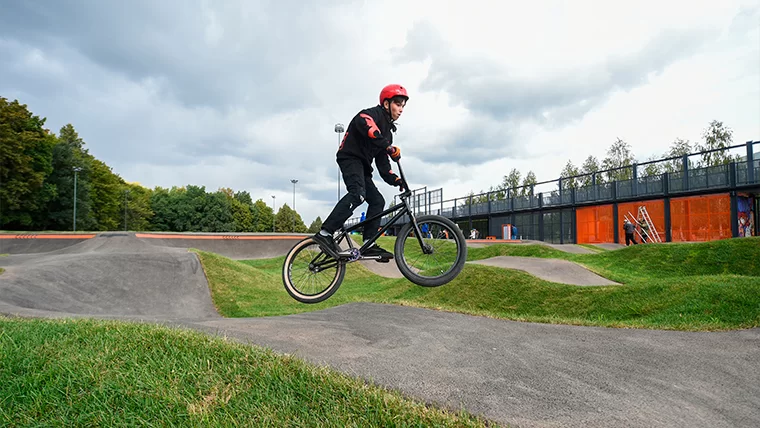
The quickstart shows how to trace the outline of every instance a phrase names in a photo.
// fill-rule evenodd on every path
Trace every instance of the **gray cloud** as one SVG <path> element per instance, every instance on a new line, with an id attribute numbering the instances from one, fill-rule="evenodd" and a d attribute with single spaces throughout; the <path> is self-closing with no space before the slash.
<path id="1" fill-rule="evenodd" d="M 589 111 L 607 99 L 614 90 L 628 90 L 646 83 L 651 73 L 660 73 L 667 65 L 691 55 L 714 35 L 705 31 L 689 30 L 670 30 L 660 33 L 633 55 L 613 57 L 591 67 L 578 69 L 550 77 L 530 79 L 512 76 L 509 67 L 494 63 L 487 58 L 463 56 L 453 51 L 435 30 L 428 23 L 419 23 L 408 32 L 408 44 L 396 54 L 398 60 L 407 62 L 432 60 L 429 72 L 420 89 L 431 91 L 444 91 L 450 94 L 456 103 L 460 103 L 475 113 L 485 115 L 497 120 L 533 120 L 547 127 L 561 126 L 581 118 Z"/>
<path id="2" fill-rule="evenodd" d="M 208 106 L 223 107 L 244 102 L 252 111 L 280 111 L 316 103 L 308 79 L 310 63 L 320 60 L 337 36 L 324 25 L 334 1 L 322 3 L 320 7 L 302 5 L 294 1 L 226 2 L 222 3 L 170 0 L 155 2 L 143 0 L 126 3 L 115 3 L 81 0 L 64 2 L 35 1 L 13 2 L 4 6 L 4 13 L 0 17 L 0 34 L 3 38 L 23 40 L 29 44 L 49 51 L 63 45 L 76 51 L 95 65 L 122 75 L 128 80 L 139 81 L 150 78 L 160 81 L 162 95 L 188 106 Z"/>
<path id="3" fill-rule="evenodd" d="M 451 160 L 462 165 L 478 164 L 484 160 L 524 153 L 519 139 L 518 124 L 529 121 L 548 129 L 559 128 L 580 120 L 589 112 L 605 102 L 615 91 L 632 89 L 646 83 L 652 74 L 660 73 L 670 64 L 693 54 L 714 35 L 705 31 L 670 30 L 660 33 L 634 54 L 609 58 L 595 65 L 544 77 L 529 78 L 514 76 L 509 67 L 484 58 L 456 52 L 429 23 L 419 22 L 408 32 L 406 45 L 395 52 L 395 60 L 404 63 L 430 61 L 428 74 L 421 84 L 420 90 L 449 93 L 453 103 L 464 106 L 475 118 L 443 140 L 441 149 L 429 155 L 429 161 Z"/>
<path id="4" fill-rule="evenodd" d="M 131 163 L 146 162 L 157 165 L 189 165 L 204 159 L 239 157 L 258 165 L 270 165 L 285 157 L 295 157 L 294 167 L 303 167 L 310 159 L 299 159 L 292 146 L 303 142 L 302 136 L 287 143 L 276 137 L 281 130 L 266 121 L 274 115 L 322 106 L 323 94 L 315 92 L 313 78 L 333 68 L 330 50 L 343 41 L 345 35 L 331 14 L 335 6 L 351 10 L 342 0 L 306 5 L 293 1 L 226 2 L 178 1 L 115 3 L 79 0 L 62 3 L 37 1 L 13 2 L 5 6 L 0 18 L 0 54 L 12 67 L 0 66 L 0 91 L 4 96 L 23 100 L 36 113 L 50 118 L 48 124 L 54 132 L 68 121 L 78 128 L 94 153 L 118 171 Z M 251 133 L 250 128 L 263 130 Z"/>

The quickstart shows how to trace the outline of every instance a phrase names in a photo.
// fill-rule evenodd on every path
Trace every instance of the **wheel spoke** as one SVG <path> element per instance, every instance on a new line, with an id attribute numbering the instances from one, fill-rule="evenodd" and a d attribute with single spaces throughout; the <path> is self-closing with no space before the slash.
<path id="1" fill-rule="evenodd" d="M 461 271 L 466 257 L 466 246 L 463 236 L 454 223 L 447 219 L 437 216 L 420 216 L 417 220 L 423 235 L 421 240 L 417 236 L 410 223 L 403 227 L 397 239 L 396 249 L 397 263 L 404 276 L 419 285 L 428 286 L 438 286 L 450 281 Z M 423 248 L 429 249 L 427 253 Z"/>
<path id="2" fill-rule="evenodd" d="M 288 255 L 284 267 L 284 279 L 286 290 L 297 300 L 307 303 L 313 303 L 323 300 L 331 295 L 341 282 L 345 271 L 345 266 L 323 253 L 315 242 L 307 241 L 292 249 L 293 253 Z"/>

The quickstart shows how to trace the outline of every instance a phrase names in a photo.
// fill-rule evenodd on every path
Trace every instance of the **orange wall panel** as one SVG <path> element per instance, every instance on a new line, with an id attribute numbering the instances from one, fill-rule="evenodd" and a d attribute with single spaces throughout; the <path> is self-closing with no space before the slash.
<path id="1" fill-rule="evenodd" d="M 673 242 L 694 241 L 707 241 L 731 238 L 730 198 L 728 194 L 720 194 L 718 195 L 711 195 L 677 198 L 671 199 L 671 233 Z"/>
<path id="2" fill-rule="evenodd" d="M 610 243 L 614 242 L 613 216 L 613 209 L 612 205 L 604 205 L 600 206 L 586 207 L 576 209 L 576 234 L 578 243 Z"/>
<path id="3" fill-rule="evenodd" d="M 654 227 L 662 242 L 665 242 L 665 219 L 664 200 L 659 200 L 653 200 L 637 202 L 623 203 L 618 203 L 618 219 L 619 235 L 622 242 L 624 242 L 624 233 L 622 227 L 626 214 L 630 220 L 634 222 L 638 220 L 638 211 L 640 206 L 645 206 Z M 635 234 L 637 243 L 641 238 Z M 650 230 L 650 235 L 654 236 L 654 231 Z"/>

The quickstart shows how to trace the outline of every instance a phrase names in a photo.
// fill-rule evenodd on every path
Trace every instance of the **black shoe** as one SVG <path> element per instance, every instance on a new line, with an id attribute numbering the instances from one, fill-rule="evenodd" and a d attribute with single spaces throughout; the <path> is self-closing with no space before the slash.
<path id="1" fill-rule="evenodd" d="M 366 249 L 362 254 L 362 256 L 367 258 L 372 257 L 380 257 L 376 261 L 383 263 L 387 263 L 389 260 L 394 258 L 394 255 L 377 245 L 373 245 Z"/>
<path id="2" fill-rule="evenodd" d="M 340 249 L 334 241 L 331 235 L 323 235 L 317 232 L 312 238 L 320 247 L 322 250 L 332 257 L 337 259 L 341 257 L 339 254 L 341 251 Z"/>

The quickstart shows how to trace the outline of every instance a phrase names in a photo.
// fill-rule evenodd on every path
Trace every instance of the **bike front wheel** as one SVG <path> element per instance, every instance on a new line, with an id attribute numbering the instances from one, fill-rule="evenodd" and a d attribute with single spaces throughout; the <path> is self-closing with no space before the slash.
<path id="1" fill-rule="evenodd" d="M 451 281 L 461 272 L 467 257 L 467 250 L 465 238 L 460 229 L 450 220 L 444 217 L 435 215 L 417 216 L 417 222 L 423 233 L 421 237 L 422 245 L 416 235 L 412 222 L 408 223 L 402 227 L 396 239 L 395 248 L 395 261 L 402 274 L 412 282 L 420 286 L 431 287 L 441 286 Z"/>
<path id="2" fill-rule="evenodd" d="M 296 244 L 286 256 L 283 266 L 283 281 L 286 291 L 296 300 L 303 303 L 317 303 L 325 300 L 335 293 L 343 281 L 346 270 L 345 261 L 337 260 L 322 251 L 317 243 L 310 236 Z"/>

